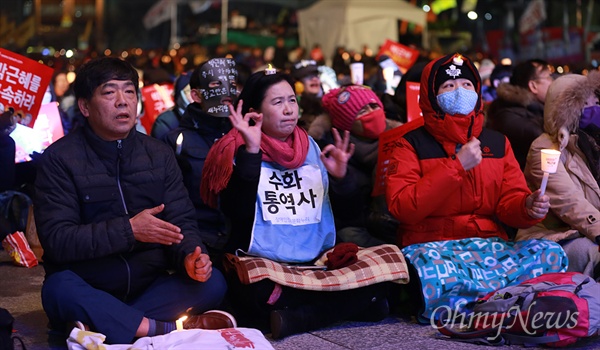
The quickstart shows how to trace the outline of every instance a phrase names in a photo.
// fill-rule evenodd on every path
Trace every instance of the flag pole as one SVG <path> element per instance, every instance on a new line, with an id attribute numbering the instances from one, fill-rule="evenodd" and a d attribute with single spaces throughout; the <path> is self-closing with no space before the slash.
<path id="1" fill-rule="evenodd" d="M 228 24 L 228 0 L 222 0 L 221 22 L 221 44 L 227 44 Z"/>
<path id="2" fill-rule="evenodd" d="M 171 19 L 170 42 L 170 46 L 172 49 L 177 42 L 178 42 L 177 29 L 178 29 L 177 12 L 178 0 L 171 0 Z"/>

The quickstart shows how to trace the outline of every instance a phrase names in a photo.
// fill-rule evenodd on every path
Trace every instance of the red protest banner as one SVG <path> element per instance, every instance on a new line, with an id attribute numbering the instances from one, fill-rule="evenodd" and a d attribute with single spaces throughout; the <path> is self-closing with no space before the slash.
<path id="1" fill-rule="evenodd" d="M 403 74 L 416 62 L 419 56 L 419 51 L 391 40 L 387 39 L 381 47 L 379 52 L 377 56 L 386 55 L 390 57 L 398 66 L 401 70 Z"/>
<path id="2" fill-rule="evenodd" d="M 141 120 L 142 125 L 146 130 L 148 134 L 151 132 L 152 126 L 158 115 L 162 112 L 174 106 L 173 96 L 172 98 L 173 90 L 173 84 L 153 84 L 143 87 L 141 91 L 144 108 L 144 114 Z"/>
<path id="3" fill-rule="evenodd" d="M 420 90 L 420 83 L 416 82 L 406 82 L 406 93 L 407 115 L 407 123 L 422 116 L 422 112 L 419 106 Z"/>
<path id="4" fill-rule="evenodd" d="M 38 114 L 44 94 L 52 78 L 53 69 L 36 61 L 7 50 L 0 48 L 0 104 L 3 106 L 2 111 L 11 106 L 17 112 L 21 112 L 23 116 L 31 115 L 31 120 L 27 126 L 32 126 Z"/>

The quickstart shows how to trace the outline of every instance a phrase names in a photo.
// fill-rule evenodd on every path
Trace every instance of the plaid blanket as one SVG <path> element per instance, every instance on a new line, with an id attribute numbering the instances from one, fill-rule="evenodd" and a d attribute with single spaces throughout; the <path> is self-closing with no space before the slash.
<path id="1" fill-rule="evenodd" d="M 343 268 L 332 270 L 303 270 L 296 267 L 279 263 L 265 258 L 255 257 L 241 257 L 231 254 L 226 254 L 225 263 L 225 268 L 228 272 L 235 271 L 240 281 L 244 284 L 251 284 L 267 278 L 279 284 L 293 288 L 309 290 L 330 291 L 348 290 L 388 281 L 403 284 L 409 283 L 409 276 L 407 266 L 403 255 L 397 246 L 388 244 L 366 248 L 360 248 L 357 254 L 358 262 Z M 323 265 L 327 258 L 326 256 L 333 248 L 320 255 L 322 256 L 317 260 L 316 265 Z"/>

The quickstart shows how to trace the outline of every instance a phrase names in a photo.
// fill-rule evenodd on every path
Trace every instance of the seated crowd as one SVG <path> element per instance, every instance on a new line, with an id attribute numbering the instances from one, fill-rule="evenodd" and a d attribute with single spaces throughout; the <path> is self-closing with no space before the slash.
<path id="1" fill-rule="evenodd" d="M 151 136 L 135 131 L 138 124 L 139 75 L 131 63 L 107 56 L 89 61 L 78 70 L 73 86 L 75 106 L 85 122 L 48 147 L 37 159 L 34 198 L 35 222 L 42 247 L 45 273 L 41 301 L 53 329 L 68 332 L 75 324 L 106 335 L 107 343 L 132 343 L 136 338 L 170 333 L 182 315 L 188 315 L 183 328 L 219 329 L 239 326 L 257 328 L 277 339 L 347 320 L 378 322 L 392 313 L 406 312 L 406 302 L 419 321 L 429 324 L 440 306 L 458 307 L 499 288 L 550 272 L 576 271 L 600 280 L 600 73 L 570 74 L 554 79 L 543 60 L 531 60 L 512 67 L 498 65 L 483 76 L 470 58 L 454 53 L 418 65 L 418 72 L 410 72 L 420 83 L 419 106 L 423 117 L 406 123 L 405 106 L 393 106 L 399 99 L 365 85 L 335 84 L 324 89 L 320 78 L 328 71 L 314 61 L 300 61 L 288 70 L 272 67 L 244 76 L 233 58 L 211 58 L 175 80 L 174 107 L 157 118 Z M 364 252 L 380 257 L 383 250 L 405 258 L 406 279 L 390 278 L 330 290 L 283 283 L 268 278 L 249 282 L 231 261 L 258 259 L 309 275 L 334 271 L 353 282 L 355 262 L 365 263 Z M 557 172 L 547 176 L 542 170 L 541 149 L 560 150 Z M 373 195 L 382 156 L 386 158 L 385 194 Z M 14 123 L 7 112 L 0 117 L 0 142 L 4 142 Z M 380 144 L 381 135 L 395 133 L 392 142 Z"/>

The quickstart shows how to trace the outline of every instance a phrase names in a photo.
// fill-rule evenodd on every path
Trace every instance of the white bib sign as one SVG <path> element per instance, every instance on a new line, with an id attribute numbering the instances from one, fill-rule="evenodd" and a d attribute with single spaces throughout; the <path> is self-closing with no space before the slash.
<path id="1" fill-rule="evenodd" d="M 263 215 L 263 219 L 270 222 L 274 225 L 300 225 L 311 224 L 320 222 L 324 197 L 324 188 L 321 173 L 319 167 L 315 165 L 306 165 L 296 169 L 282 171 L 266 167 L 261 168 L 258 194 Z"/>

